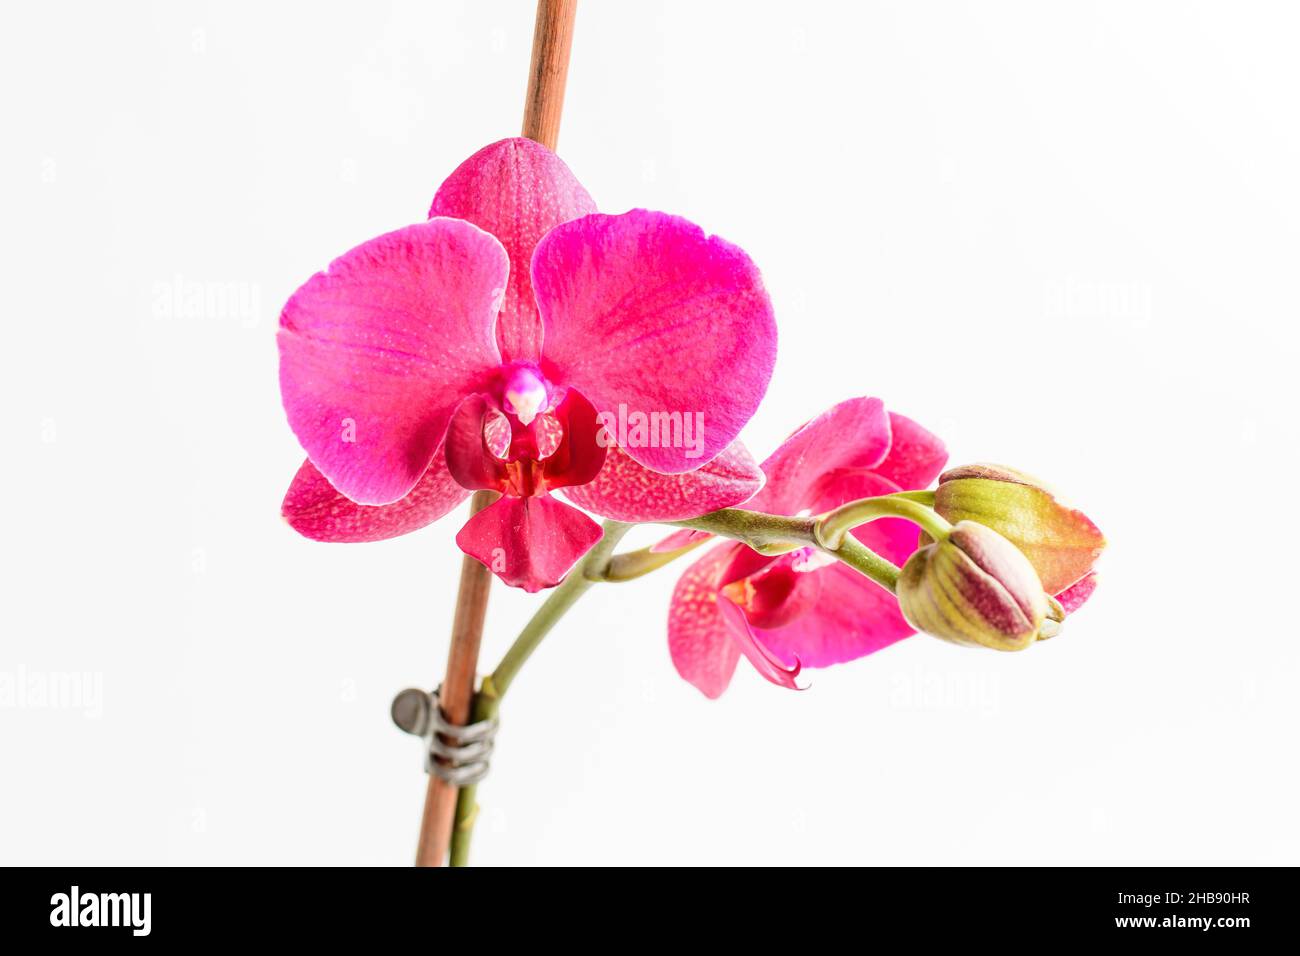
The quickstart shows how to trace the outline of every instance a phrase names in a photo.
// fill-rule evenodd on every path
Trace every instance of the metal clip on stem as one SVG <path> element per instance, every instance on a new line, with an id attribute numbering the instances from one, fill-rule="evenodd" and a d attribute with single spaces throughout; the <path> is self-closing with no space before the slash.
<path id="1" fill-rule="evenodd" d="M 400 691 L 392 702 L 391 713 L 394 723 L 405 732 L 422 738 L 425 742 L 425 769 L 458 788 L 477 784 L 487 773 L 498 723 L 495 717 L 461 726 L 450 724 L 445 718 L 441 709 L 437 690 L 431 693 L 415 688 Z"/>

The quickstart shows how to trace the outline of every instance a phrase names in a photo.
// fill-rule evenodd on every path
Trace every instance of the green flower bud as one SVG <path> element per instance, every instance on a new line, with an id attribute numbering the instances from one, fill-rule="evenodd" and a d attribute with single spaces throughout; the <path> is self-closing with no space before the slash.
<path id="1" fill-rule="evenodd" d="M 975 464 L 952 469 L 941 475 L 935 495 L 935 511 L 951 522 L 974 521 L 994 530 L 1011 542 L 1032 564 L 1048 594 L 1059 594 L 1089 573 L 1107 543 L 1096 525 L 1081 512 L 1062 505 L 1041 482 L 1023 473 L 999 465 Z"/>
<path id="2" fill-rule="evenodd" d="M 1053 635 L 1060 626 L 1055 612 L 1031 563 L 1012 543 L 993 530 L 972 521 L 957 521 L 946 541 L 934 542 L 915 551 L 902 569 L 895 589 L 903 615 L 913 628 L 955 643 L 1011 651 L 1024 649 L 1039 639 Z"/>

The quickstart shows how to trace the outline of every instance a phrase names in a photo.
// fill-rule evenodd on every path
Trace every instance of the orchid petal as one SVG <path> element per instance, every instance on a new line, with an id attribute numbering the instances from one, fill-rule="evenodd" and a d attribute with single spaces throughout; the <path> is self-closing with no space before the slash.
<path id="1" fill-rule="evenodd" d="M 496 338 L 505 361 L 539 358 L 542 348 L 542 326 L 534 298 L 529 267 L 536 244 L 550 230 L 561 223 L 596 211 L 596 205 L 566 165 L 548 148 L 525 138 L 509 138 L 482 148 L 458 167 L 439 188 L 428 215 L 465 219 L 499 238 L 509 256 L 510 274 L 496 327 Z"/>
<path id="2" fill-rule="evenodd" d="M 772 309 L 756 268 L 742 250 L 676 216 L 635 209 L 621 216 L 591 215 L 556 227 L 539 242 L 532 263 L 532 281 L 545 329 L 544 368 L 554 367 L 553 380 L 577 387 L 604 413 L 628 412 L 628 418 L 676 415 L 680 440 L 661 441 L 659 433 L 637 442 L 618 440 L 632 458 L 653 470 L 673 474 L 694 470 L 721 453 L 751 417 L 767 387 L 775 358 L 776 334 Z"/>
<path id="3" fill-rule="evenodd" d="M 774 684 L 793 690 L 802 690 L 795 681 L 801 670 L 800 659 L 796 656 L 788 667 L 766 647 L 749 624 L 743 611 L 726 597 L 719 595 L 717 599 L 718 610 L 728 634 L 761 676 Z"/>
<path id="4" fill-rule="evenodd" d="M 914 633 L 903 617 L 892 594 L 854 570 L 841 563 L 809 573 L 820 578 L 821 595 L 816 605 L 784 627 L 756 631 L 758 641 L 779 661 L 787 665 L 800 663 L 808 667 L 823 667 L 856 659 L 878 651 Z"/>
<path id="5" fill-rule="evenodd" d="M 676 583 L 670 604 L 668 627 L 669 650 L 675 667 L 680 675 L 712 700 L 718 698 L 728 686 L 740 656 L 740 645 L 729 636 L 718 608 L 718 588 L 721 574 L 731 562 L 738 545 L 728 544 L 711 550 L 690 566 Z"/>
<path id="6" fill-rule="evenodd" d="M 486 396 L 477 394 L 468 397 L 456 408 L 446 432 L 446 461 L 450 474 L 462 487 L 473 490 L 503 490 L 508 482 L 506 464 L 491 448 L 489 425 L 495 423 L 501 414 Z"/>
<path id="7" fill-rule="evenodd" d="M 926 489 L 941 473 L 948 457 L 946 448 L 942 440 L 906 416 L 890 412 L 891 440 L 890 448 L 885 460 L 872 470 L 892 481 L 902 490 Z"/>
<path id="8" fill-rule="evenodd" d="M 610 447 L 603 467 L 590 483 L 567 489 L 565 495 L 580 506 L 607 518 L 628 522 L 685 520 L 716 510 L 737 505 L 751 498 L 764 484 L 764 475 L 744 446 L 738 441 L 732 443 L 710 462 L 696 471 L 673 475 L 665 475 L 645 467 L 616 445 Z"/>
<path id="9" fill-rule="evenodd" d="M 598 439 L 601 429 L 594 406 L 578 390 L 570 389 L 567 395 L 554 412 L 555 419 L 562 424 L 562 437 L 553 452 L 542 461 L 542 468 L 547 489 L 566 488 L 571 485 L 582 486 L 593 480 L 602 472 L 607 460 L 608 450 Z"/>
<path id="10" fill-rule="evenodd" d="M 509 585 L 533 592 L 557 585 L 574 565 L 603 535 L 602 529 L 582 512 L 547 495 L 522 497 L 504 496 L 470 518 L 458 534 L 455 542 L 465 553 L 479 560 Z"/>
<path id="11" fill-rule="evenodd" d="M 769 482 L 749 504 L 750 509 L 770 513 L 792 515 L 815 507 L 820 485 L 826 473 L 843 469 L 871 470 L 880 465 L 889 454 L 891 437 L 889 418 L 881 401 L 874 398 L 856 398 L 839 403 L 796 430 L 762 465 Z"/>
<path id="12" fill-rule="evenodd" d="M 784 627 L 797 620 L 821 599 L 821 575 L 815 573 L 822 561 L 832 563 L 835 559 L 811 549 L 801 549 L 780 556 L 755 573 L 723 587 L 720 592 L 743 609 L 747 621 L 756 628 L 769 629 Z"/>
<path id="13" fill-rule="evenodd" d="M 447 470 L 443 454 L 439 449 L 423 477 L 405 497 L 391 504 L 376 506 L 357 504 L 337 491 L 309 461 L 305 461 L 293 479 L 282 506 L 282 515 L 293 529 L 309 539 L 326 542 L 368 542 L 388 539 L 419 530 L 447 514 L 470 494 L 452 478 Z"/>
<path id="14" fill-rule="evenodd" d="M 491 235 L 464 221 L 436 219 L 380 236 L 342 255 L 296 291 L 281 313 L 279 336 L 281 394 L 291 427 L 314 464 L 340 492 L 360 504 L 390 504 L 406 495 L 426 472 L 456 404 L 500 362 L 491 331 L 509 269 L 505 250 Z"/>
<path id="15" fill-rule="evenodd" d="M 669 647 L 674 664 L 680 675 L 708 697 L 717 699 L 728 686 L 739 657 L 744 654 L 759 673 L 771 682 L 790 689 L 800 689 L 795 680 L 800 671 L 798 659 L 789 667 L 766 649 L 751 628 L 742 609 L 726 597 L 720 590 L 739 565 L 742 570 L 750 566 L 742 557 L 749 549 L 736 545 L 728 545 L 713 550 L 692 565 L 677 582 L 670 607 L 669 622 Z"/>

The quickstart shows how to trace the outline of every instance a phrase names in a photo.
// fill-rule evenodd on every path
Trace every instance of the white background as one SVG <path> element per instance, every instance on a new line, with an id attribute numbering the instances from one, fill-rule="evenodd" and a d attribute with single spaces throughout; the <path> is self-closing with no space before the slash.
<path id="1" fill-rule="evenodd" d="M 1297 473 L 1295 360 L 1300 244 L 1297 11 L 1287 3 L 584 3 L 580 9 L 559 151 L 606 212 L 642 205 L 682 214 L 744 247 L 762 268 L 782 329 L 777 373 L 745 440 L 760 458 L 806 417 L 849 395 L 873 394 L 945 436 L 955 461 L 999 460 L 1048 477 L 1108 533 L 1103 587 L 1058 640 L 1015 656 L 960 649 L 923 637 L 811 678 L 802 695 L 770 687 L 742 662 L 729 693 L 710 703 L 674 673 L 663 628 L 674 571 L 592 592 L 534 658 L 510 693 L 474 850 L 478 863 L 892 863 L 1298 863 L 1296 566 L 1289 491 Z M 388 723 L 393 692 L 438 680 L 445 659 L 460 516 L 391 543 L 327 546 L 297 538 L 277 517 L 282 495 L 302 456 L 280 410 L 274 332 L 280 304 L 311 273 L 363 239 L 423 218 L 439 181 L 479 146 L 519 131 L 533 4 L 518 2 L 49 4 L 12 6 L 0 40 L 3 312 L 0 674 L 32 683 L 86 673 L 91 700 L 42 708 L 12 695 L 0 709 L 0 863 L 409 863 L 425 785 L 417 745 Z M 483 663 L 494 663 L 539 600 L 494 589 Z M 187 310 L 175 283 L 243 289 L 249 308 Z"/>

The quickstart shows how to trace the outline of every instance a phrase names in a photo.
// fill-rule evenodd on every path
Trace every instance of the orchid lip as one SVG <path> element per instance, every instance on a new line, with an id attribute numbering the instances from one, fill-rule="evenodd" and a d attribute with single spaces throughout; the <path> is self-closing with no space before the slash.
<path id="1" fill-rule="evenodd" d="M 820 577 L 810 574 L 815 568 L 800 567 L 801 552 L 797 551 L 773 561 L 750 574 L 720 587 L 719 594 L 740 609 L 747 621 L 755 627 L 769 629 L 784 627 L 808 611 L 816 601 L 821 589 Z"/>

